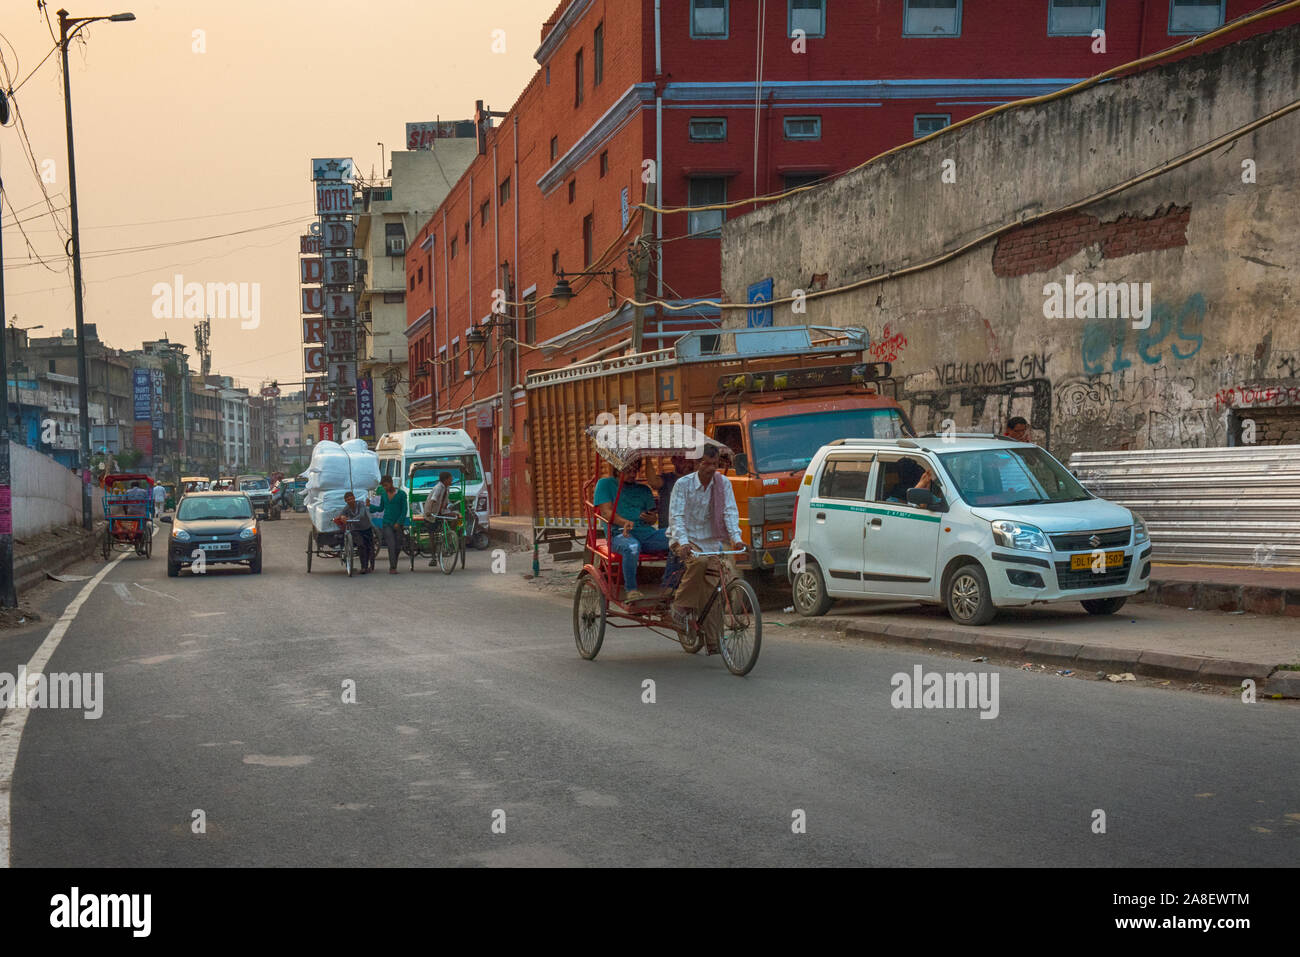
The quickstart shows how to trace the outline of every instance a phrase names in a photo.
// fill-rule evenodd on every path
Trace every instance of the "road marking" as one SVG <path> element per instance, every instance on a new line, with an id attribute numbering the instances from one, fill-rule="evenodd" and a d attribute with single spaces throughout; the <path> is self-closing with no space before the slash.
<path id="1" fill-rule="evenodd" d="M 139 601 L 130 593 L 129 586 L 124 583 L 113 583 L 112 588 L 119 598 L 125 603 L 129 605 L 144 605 Z"/>
<path id="2" fill-rule="evenodd" d="M 135 587 L 137 587 L 149 592 L 168 598 L 179 603 L 180 599 L 167 593 L 156 590 L 143 585 L 138 582 L 134 582 Z"/>
<path id="3" fill-rule="evenodd" d="M 0 867 L 7 868 L 11 867 L 11 797 L 13 776 L 22 736 L 31 709 L 8 709 L 0 723 Z M 115 558 L 85 584 L 52 627 L 48 635 L 26 664 L 28 679 L 42 672 L 82 606 L 95 588 L 128 554 L 124 553 Z"/>

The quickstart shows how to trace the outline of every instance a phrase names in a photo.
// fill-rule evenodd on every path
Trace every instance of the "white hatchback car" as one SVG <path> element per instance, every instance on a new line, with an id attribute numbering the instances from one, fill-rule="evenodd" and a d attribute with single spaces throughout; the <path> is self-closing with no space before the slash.
<path id="1" fill-rule="evenodd" d="M 835 599 L 903 600 L 945 605 L 952 620 L 965 625 L 986 625 L 999 608 L 1078 600 L 1090 614 L 1111 614 L 1149 585 L 1151 547 L 1145 522 L 1128 509 L 1090 495 L 1061 463 L 1042 448 L 993 435 L 962 435 L 897 439 L 842 439 L 819 449 L 806 470 L 797 498 L 793 542 L 787 567 L 796 610 L 806 616 L 824 615 Z"/>

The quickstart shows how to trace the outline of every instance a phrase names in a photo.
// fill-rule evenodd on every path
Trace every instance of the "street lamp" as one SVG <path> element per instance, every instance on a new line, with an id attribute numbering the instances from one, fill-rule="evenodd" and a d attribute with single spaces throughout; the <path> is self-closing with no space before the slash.
<path id="1" fill-rule="evenodd" d="M 611 284 L 616 283 L 617 269 L 602 271 L 566 272 L 561 268 L 556 274 L 558 278 L 557 282 L 551 294 L 551 298 L 555 300 L 560 307 L 566 305 L 573 296 L 574 292 L 567 277 L 582 277 L 611 276 Z"/>
<path id="2" fill-rule="evenodd" d="M 74 149 L 68 47 L 70 39 L 84 26 L 92 22 L 106 20 L 115 22 L 134 21 L 133 13 L 120 13 L 108 16 L 72 18 L 64 8 L 57 12 L 60 32 L 59 44 L 61 52 L 64 86 L 66 133 L 68 160 L 71 239 L 74 277 L 75 326 L 79 391 L 80 467 L 83 471 L 82 514 L 84 528 L 90 529 L 92 525 L 89 482 L 85 473 L 90 461 L 90 433 L 88 399 L 88 380 L 84 328 L 84 310 Z"/>

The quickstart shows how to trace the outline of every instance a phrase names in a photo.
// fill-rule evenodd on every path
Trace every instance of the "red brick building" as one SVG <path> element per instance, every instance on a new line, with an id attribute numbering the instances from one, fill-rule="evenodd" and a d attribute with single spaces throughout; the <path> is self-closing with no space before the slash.
<path id="1" fill-rule="evenodd" d="M 635 241 L 650 252 L 645 298 L 680 306 L 721 295 L 718 228 L 724 216 L 743 215 L 746 208 L 639 216 L 635 207 L 646 195 L 642 172 L 654 173 L 661 207 L 709 205 L 777 192 L 843 171 L 892 146 L 1004 102 L 1050 91 L 1161 49 L 1261 7 L 1256 0 L 748 0 L 564 0 L 542 28 L 538 71 L 512 107 L 482 137 L 481 154 L 407 248 L 411 421 L 462 426 L 476 438 L 493 481 L 494 509 L 519 515 L 531 510 L 523 384 L 527 372 L 626 351 L 639 333 L 645 350 L 668 345 L 685 329 L 718 324 L 716 308 L 647 309 L 639 325 L 627 300 L 637 292 L 629 251 Z M 609 272 L 571 280 L 574 296 L 565 306 L 550 297 L 559 270 Z M 1275 17 L 1236 36 L 1298 21 L 1295 13 Z"/>

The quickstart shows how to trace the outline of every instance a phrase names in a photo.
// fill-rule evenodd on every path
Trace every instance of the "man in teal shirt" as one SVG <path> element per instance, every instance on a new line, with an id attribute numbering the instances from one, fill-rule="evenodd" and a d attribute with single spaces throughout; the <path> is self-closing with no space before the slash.
<path id="1" fill-rule="evenodd" d="M 391 476 L 383 476 L 380 485 L 380 505 L 370 507 L 371 512 L 382 512 L 381 523 L 381 534 L 383 543 L 387 547 L 390 566 L 389 573 L 396 574 L 398 558 L 401 550 L 403 531 L 409 521 L 406 491 L 395 487 Z"/>
<path id="2" fill-rule="evenodd" d="M 598 481 L 593 494 L 593 502 L 606 525 L 611 550 L 621 556 L 627 601 L 636 601 L 644 595 L 637 589 L 637 570 L 641 552 L 665 552 L 669 549 L 666 531 L 653 527 L 659 516 L 654 494 L 649 487 L 638 481 L 640 461 L 628 465 L 615 476 L 608 476 Z M 617 497 L 616 515 L 614 506 Z"/>

